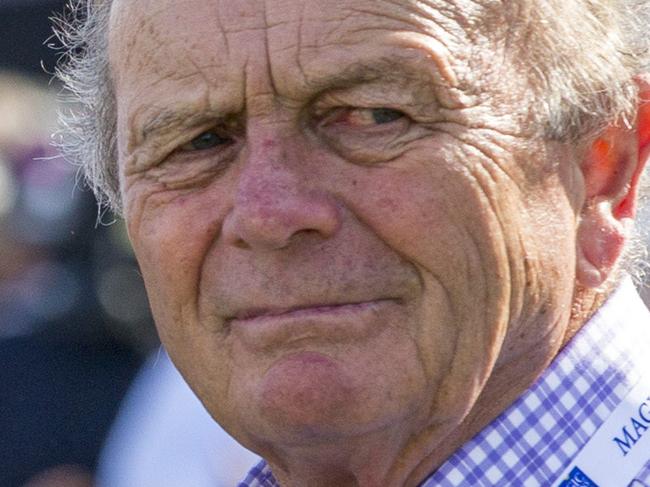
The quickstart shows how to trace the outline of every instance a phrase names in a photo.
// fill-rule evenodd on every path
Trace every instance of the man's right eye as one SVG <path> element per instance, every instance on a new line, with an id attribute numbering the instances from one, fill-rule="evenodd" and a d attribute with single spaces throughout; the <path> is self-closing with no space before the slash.
<path id="1" fill-rule="evenodd" d="M 213 130 L 209 130 L 200 134 L 200 135 L 180 147 L 180 151 L 187 152 L 208 150 L 220 146 L 226 145 L 232 142 L 231 138 L 222 136 Z"/>

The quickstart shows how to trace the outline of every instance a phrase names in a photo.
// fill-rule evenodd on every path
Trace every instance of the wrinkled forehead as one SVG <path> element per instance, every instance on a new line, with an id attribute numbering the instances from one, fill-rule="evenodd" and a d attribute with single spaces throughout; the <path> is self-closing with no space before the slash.
<path id="1" fill-rule="evenodd" d="M 163 83 L 180 87 L 179 78 L 200 73 L 210 85 L 221 79 L 233 98 L 244 98 L 244 93 L 235 94 L 247 85 L 250 92 L 267 90 L 261 85 L 270 84 L 251 72 L 266 69 L 274 89 L 282 96 L 287 96 L 324 74 L 323 69 L 331 70 L 336 65 L 351 65 L 358 59 L 378 58 L 383 44 L 393 47 L 385 51 L 387 58 L 395 57 L 395 37 L 401 35 L 422 34 L 435 44 L 436 62 L 448 65 L 458 79 L 467 80 L 470 86 L 475 74 L 468 61 L 480 45 L 484 51 L 494 51 L 481 35 L 499 36 L 502 2 L 493 0 L 137 0 L 114 0 L 109 34 L 109 58 L 117 92 L 124 85 L 142 85 L 141 89 L 128 89 L 138 98 L 148 83 Z"/>
<path id="2" fill-rule="evenodd" d="M 434 34 L 443 43 L 467 38 L 481 30 L 494 30 L 494 13 L 503 8 L 503 2 L 496 0 L 137 0 L 114 0 L 111 13 L 110 44 L 113 53 L 128 54 L 134 50 L 160 51 L 170 44 L 186 49 L 188 53 L 201 49 L 208 55 L 231 54 L 229 40 L 258 36 L 263 31 L 272 49 L 279 51 L 285 48 L 318 46 L 330 43 L 354 43 L 355 38 L 375 30 L 379 32 L 413 30 Z M 126 61 L 121 56 L 117 61 L 113 55 L 112 63 Z"/>
<path id="3" fill-rule="evenodd" d="M 437 12 L 444 16 L 470 22 L 480 18 L 484 13 L 504 8 L 505 2 L 501 0 L 179 0 L 139 0 L 135 2 L 127 0 L 112 0 L 113 16 L 115 20 L 130 18 L 137 14 L 144 15 L 144 23 L 147 17 L 164 15 L 165 11 L 175 17 L 181 12 L 189 15 L 200 14 L 213 16 L 217 13 L 223 23 L 220 27 L 272 27 L 297 15 L 304 15 L 305 19 L 317 17 L 340 21 L 354 17 L 364 17 L 369 18 L 376 16 L 386 19 L 402 17 L 435 16 Z M 529 3 L 528 0 L 521 0 L 521 3 Z"/>

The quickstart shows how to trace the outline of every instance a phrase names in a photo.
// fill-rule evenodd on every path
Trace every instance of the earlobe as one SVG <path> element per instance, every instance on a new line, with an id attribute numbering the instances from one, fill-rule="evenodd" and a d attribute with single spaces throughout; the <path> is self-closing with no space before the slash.
<path id="1" fill-rule="evenodd" d="M 583 216 L 578 227 L 577 240 L 577 267 L 576 277 L 583 286 L 591 288 L 597 288 L 607 280 L 621 255 L 633 220 L 629 218 L 617 219 L 614 214 L 610 201 L 601 201 L 583 211 Z"/>
<path id="2" fill-rule="evenodd" d="M 585 183 L 586 197 L 577 231 L 577 260 L 576 277 L 582 285 L 592 288 L 599 287 L 610 275 L 622 253 L 635 216 L 639 181 L 650 155 L 650 91 L 650 83 L 648 78 L 638 78 L 640 104 L 635 126 L 631 128 L 613 126 L 609 127 L 593 143 L 582 164 L 582 171 Z"/>

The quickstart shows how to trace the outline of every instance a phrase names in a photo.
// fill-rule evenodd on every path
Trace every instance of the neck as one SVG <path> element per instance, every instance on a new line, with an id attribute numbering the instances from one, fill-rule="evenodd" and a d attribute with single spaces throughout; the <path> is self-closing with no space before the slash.
<path id="1" fill-rule="evenodd" d="M 613 290 L 615 286 L 612 284 L 603 289 L 596 289 L 586 288 L 577 284 L 574 295 L 570 321 L 563 339 L 562 348 L 566 345 L 602 305 L 606 300 Z"/>
<path id="2" fill-rule="evenodd" d="M 382 430 L 353 437 L 346 437 L 327 443 L 306 441 L 298 445 L 294 444 L 276 447 L 272 453 L 263 455 L 269 462 L 275 477 L 283 487 L 299 487 L 307 485 L 311 487 L 394 487 L 403 486 L 410 470 L 406 453 L 412 450 L 412 438 L 424 428 L 426 423 L 422 420 L 409 423 L 418 425 L 406 429 L 403 424 L 394 425 Z"/>
<path id="3" fill-rule="evenodd" d="M 267 452 L 263 455 L 268 461 L 275 477 L 283 487 L 301 487 L 307 485 L 311 487 L 415 487 L 434 471 L 455 451 L 479 431 L 505 407 L 500 401 L 489 404 L 487 400 L 476 409 L 482 414 L 471 413 L 462 424 L 438 424 L 426 426 L 424 420 L 407 435 L 398 428 L 356 438 L 349 438 L 327 445 L 294 446 L 277 449 L 271 455 Z"/>

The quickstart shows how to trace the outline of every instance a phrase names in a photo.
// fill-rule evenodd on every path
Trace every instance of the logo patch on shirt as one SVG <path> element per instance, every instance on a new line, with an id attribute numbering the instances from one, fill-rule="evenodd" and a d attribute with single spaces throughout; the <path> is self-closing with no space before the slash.
<path id="1" fill-rule="evenodd" d="M 569 474 L 569 477 L 562 482 L 559 487 L 600 487 L 595 483 L 583 472 L 576 466 L 571 471 Z"/>
<path id="2" fill-rule="evenodd" d="M 650 396 L 638 407 L 638 414 L 629 418 L 627 424 L 622 427 L 620 437 L 614 437 L 613 439 L 614 443 L 618 446 L 623 456 L 626 456 L 634 446 L 641 438 L 644 433 L 650 428 Z"/>

